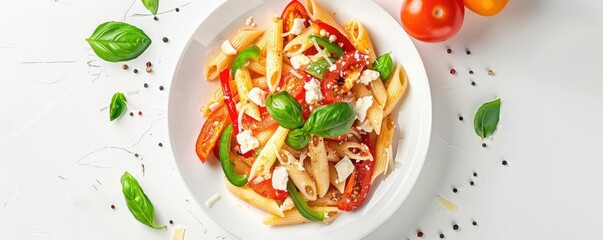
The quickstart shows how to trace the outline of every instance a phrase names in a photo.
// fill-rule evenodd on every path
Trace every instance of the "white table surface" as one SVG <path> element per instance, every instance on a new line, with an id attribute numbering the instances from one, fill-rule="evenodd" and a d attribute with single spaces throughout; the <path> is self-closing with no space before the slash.
<path id="1" fill-rule="evenodd" d="M 161 0 L 159 21 L 147 16 L 135 16 L 147 13 L 138 0 L 36 0 L 14 1 L 0 1 L 0 193 L 0 239 L 169 239 L 171 230 L 153 230 L 135 221 L 125 206 L 118 178 L 126 170 L 142 175 L 141 163 L 145 165 L 145 176 L 138 179 L 155 205 L 159 223 L 174 222 L 187 228 L 185 239 L 236 239 L 209 220 L 191 198 L 175 166 L 170 150 L 166 125 L 167 92 L 178 55 L 190 35 L 207 14 L 223 1 Z M 602 226 L 603 170 L 603 112 L 603 82 L 600 75 L 603 64 L 603 2 L 591 0 L 561 1 L 511 0 L 506 9 L 495 17 L 485 18 L 468 11 L 463 27 L 457 36 L 443 43 L 431 44 L 416 42 L 425 64 L 432 89 L 434 123 L 430 150 L 422 173 L 413 191 L 402 207 L 383 225 L 365 239 L 417 239 L 417 230 L 425 233 L 424 239 L 436 239 L 441 232 L 449 239 L 596 239 Z M 118 20 L 124 20 L 143 28 L 154 42 L 140 58 L 129 62 L 130 71 L 123 71 L 120 64 L 107 63 L 98 59 L 84 40 L 103 21 Z M 486 149 L 473 131 L 473 114 L 480 104 L 498 97 L 502 98 L 501 124 L 494 137 L 485 141 Z M 125 116 L 117 122 L 109 122 L 107 110 L 102 111 L 115 91 L 131 92 L 127 99 L 133 111 L 143 111 L 142 116 Z M 459 211 L 453 214 L 442 210 L 434 198 L 438 194 L 457 203 Z M 376 0 L 397 19 L 401 0 Z M 153 62 L 153 74 L 144 73 L 145 61 Z M 495 77 L 486 76 L 486 69 L 495 71 Z M 452 66 L 458 72 L 453 77 L 448 72 Z M 171 40 L 167 44 L 160 41 L 165 35 Z M 459 224 L 459 231 L 452 230 L 452 224 Z M 448 46 L 454 51 L 451 55 L 445 53 Z M 141 73 L 133 74 L 131 68 L 138 68 Z M 160 84 L 167 90 L 158 91 Z M 168 11 L 180 7 L 180 12 Z M 464 54 L 467 47 L 472 55 Z M 460 113 L 465 121 L 457 120 Z"/>

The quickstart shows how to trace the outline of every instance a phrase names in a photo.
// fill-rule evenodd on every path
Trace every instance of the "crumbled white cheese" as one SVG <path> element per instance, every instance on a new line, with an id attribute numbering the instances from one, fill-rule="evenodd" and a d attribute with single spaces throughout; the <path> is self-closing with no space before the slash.
<path id="1" fill-rule="evenodd" d="M 272 186 L 274 189 L 279 190 L 287 191 L 287 187 L 288 175 L 287 171 L 285 167 L 279 166 L 280 167 L 275 167 L 275 168 L 272 175 Z"/>
<path id="2" fill-rule="evenodd" d="M 323 217 L 326 219 L 327 219 L 331 216 L 329 216 L 329 212 L 328 211 L 324 211 Z"/>
<path id="3" fill-rule="evenodd" d="M 248 96 L 251 101 L 257 105 L 262 107 L 266 105 L 265 104 L 266 92 L 260 88 L 258 87 L 254 87 L 248 92 Z"/>
<path id="4" fill-rule="evenodd" d="M 347 156 L 344 156 L 335 166 L 338 176 L 337 182 L 344 182 L 347 178 L 353 171 L 354 170 L 354 166 L 351 161 Z"/>
<path id="5" fill-rule="evenodd" d="M 372 106 L 373 102 L 373 96 L 365 96 L 367 97 L 362 97 L 357 99 L 355 106 L 356 114 L 357 112 L 357 117 L 361 122 L 365 120 L 367 114 L 367 110 Z"/>
<path id="6" fill-rule="evenodd" d="M 246 18 L 246 22 L 244 23 L 248 26 L 252 26 L 251 25 L 253 22 L 253 16 L 250 16 Z"/>
<path id="7" fill-rule="evenodd" d="M 291 209 L 294 207 L 294 203 L 289 195 L 283 202 L 280 207 L 280 210 L 283 211 Z"/>
<path id="8" fill-rule="evenodd" d="M 335 42 L 337 39 L 338 38 L 334 35 L 331 35 L 328 40 L 331 42 Z"/>
<path id="9" fill-rule="evenodd" d="M 220 103 L 219 102 L 215 102 L 209 105 L 209 107 L 210 111 L 214 112 L 220 105 Z"/>
<path id="10" fill-rule="evenodd" d="M 237 50 L 233 47 L 229 40 L 225 40 L 221 46 L 221 50 L 227 55 L 235 55 L 237 54 Z"/>
<path id="11" fill-rule="evenodd" d="M 299 35 L 305 28 L 305 21 L 307 21 L 303 18 L 295 18 L 291 29 L 289 32 L 289 34 Z"/>
<path id="12" fill-rule="evenodd" d="M 290 58 L 290 61 L 291 65 L 294 69 L 298 69 L 309 64 L 310 64 L 310 59 L 306 56 L 302 54 L 300 54 Z"/>
<path id="13" fill-rule="evenodd" d="M 304 89 L 306 90 L 305 101 L 310 104 L 315 104 L 321 101 L 323 96 L 322 95 L 320 88 L 320 84 L 317 79 L 312 78 L 311 80 L 304 84 Z"/>
<path id="14" fill-rule="evenodd" d="M 183 226 L 176 226 L 173 228 L 171 240 L 182 240 L 184 239 L 184 235 L 185 229 Z"/>
<path id="15" fill-rule="evenodd" d="M 215 193 L 213 196 L 208 199 L 205 203 L 206 207 L 211 208 L 215 202 L 219 200 L 221 196 L 219 193 Z"/>
<path id="16" fill-rule="evenodd" d="M 359 130 L 362 130 L 368 133 L 372 132 L 373 131 L 373 127 L 370 122 L 371 121 L 366 120 L 362 122 L 357 126 L 355 127 Z"/>
<path id="17" fill-rule="evenodd" d="M 256 138 L 252 136 L 252 131 L 248 130 L 245 130 L 237 134 L 236 138 L 238 143 L 239 143 L 241 152 L 245 153 L 259 146 L 259 142 Z"/>
<path id="18" fill-rule="evenodd" d="M 364 84 L 364 85 L 368 85 L 371 81 L 375 80 L 380 77 L 380 73 L 376 71 L 368 69 L 367 69 L 363 71 L 361 76 L 359 77 L 358 82 Z"/>

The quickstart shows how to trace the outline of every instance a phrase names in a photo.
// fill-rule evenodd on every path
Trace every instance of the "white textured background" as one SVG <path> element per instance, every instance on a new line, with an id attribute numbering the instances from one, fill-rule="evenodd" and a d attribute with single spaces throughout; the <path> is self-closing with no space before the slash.
<path id="1" fill-rule="evenodd" d="M 147 12 L 139 1 L 47 0 L 4 1 L 0 2 L 0 166 L 0 239 L 168 239 L 170 231 L 156 231 L 136 222 L 126 208 L 118 179 L 125 169 L 142 176 L 141 164 L 145 164 L 145 176 L 138 179 L 155 205 L 159 224 L 170 220 L 187 228 L 186 239 L 235 239 L 211 222 L 193 202 L 176 170 L 169 150 L 166 123 L 167 91 L 157 90 L 162 85 L 168 89 L 178 54 L 200 21 L 222 1 L 161 0 L 159 22 L 147 16 L 135 16 Z M 506 9 L 495 17 L 485 18 L 468 11 L 463 27 L 457 36 L 447 42 L 435 44 L 416 43 L 428 73 L 432 89 L 434 120 L 431 146 L 423 172 L 409 198 L 393 217 L 366 239 L 415 239 L 418 230 L 425 232 L 424 239 L 436 239 L 441 232 L 451 239 L 594 239 L 603 224 L 602 188 L 603 176 L 603 112 L 603 83 L 599 74 L 603 68 L 603 2 L 591 0 L 561 1 L 511 0 Z M 129 62 L 129 71 L 121 70 L 120 65 L 103 62 L 96 57 L 84 40 L 102 22 L 124 20 L 143 29 L 155 42 L 140 58 Z M 502 97 L 501 125 L 486 149 L 481 147 L 482 142 L 473 132 L 473 115 L 479 104 Z M 117 122 L 109 123 L 107 110 L 102 111 L 115 91 L 133 92 L 127 97 L 132 111 L 142 111 L 144 115 L 132 117 L 125 115 Z M 443 212 L 435 200 L 437 193 L 455 202 L 460 210 L 456 213 Z M 398 20 L 401 0 L 376 0 Z M 153 74 L 144 73 L 145 61 L 153 62 Z M 485 71 L 491 67 L 496 75 L 490 78 Z M 451 67 L 458 71 L 453 77 L 448 72 Z M 171 40 L 167 43 L 160 42 L 163 35 Z M 455 223 L 461 227 L 457 232 L 451 228 Z M 141 73 L 133 74 L 132 68 L 138 68 Z M 471 49 L 471 56 L 464 53 L 466 48 Z M 503 159 L 508 161 L 508 167 L 501 164 Z M 454 51 L 446 55 L 447 46 Z M 169 11 L 180 7 L 181 12 Z M 460 113 L 465 121 L 457 120 Z"/>

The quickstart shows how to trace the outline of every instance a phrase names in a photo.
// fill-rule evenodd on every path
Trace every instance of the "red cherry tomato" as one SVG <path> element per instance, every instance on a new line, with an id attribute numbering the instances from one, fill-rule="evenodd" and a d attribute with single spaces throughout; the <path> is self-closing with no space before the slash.
<path id="1" fill-rule="evenodd" d="M 249 182 L 248 185 L 250 187 L 257 193 L 267 198 L 278 200 L 283 200 L 287 198 L 289 192 L 281 190 L 277 190 L 272 187 L 272 182 L 270 179 L 257 183 Z"/>
<path id="2" fill-rule="evenodd" d="M 196 152 L 200 160 L 205 163 L 210 153 L 216 144 L 223 130 L 230 121 L 228 110 L 228 108 L 224 105 L 212 113 L 205 122 L 199 134 L 196 144 Z"/>
<path id="3" fill-rule="evenodd" d="M 464 9 L 463 0 L 408 0 L 404 2 L 401 11 L 401 20 L 404 28 L 408 34 L 417 39 L 426 42 L 438 42 L 446 40 L 450 38 L 456 34 L 462 25 L 464 17 Z"/>
<path id="4" fill-rule="evenodd" d="M 296 0 L 292 0 L 285 8 L 282 13 L 281 17 L 283 24 L 283 32 L 289 32 L 293 25 L 295 18 L 302 18 L 308 20 L 310 19 L 304 7 L 300 2 Z M 296 36 L 290 35 L 285 37 L 283 45 L 285 45 Z M 306 21 L 304 25 L 307 27 L 311 24 Z"/>
<path id="5" fill-rule="evenodd" d="M 508 2 L 508 0 L 464 0 L 464 2 L 465 6 L 474 12 L 480 15 L 485 16 L 491 16 L 495 15 L 504 9 L 506 5 Z"/>

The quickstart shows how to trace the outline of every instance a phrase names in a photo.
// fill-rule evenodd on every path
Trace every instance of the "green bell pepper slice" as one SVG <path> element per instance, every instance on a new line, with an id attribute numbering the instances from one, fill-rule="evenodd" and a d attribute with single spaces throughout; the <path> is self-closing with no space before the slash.
<path id="1" fill-rule="evenodd" d="M 287 185 L 287 188 L 290 196 L 293 201 L 295 206 L 302 216 L 307 219 L 315 222 L 317 221 L 322 222 L 324 219 L 324 212 L 320 211 L 315 211 L 309 207 L 307 203 L 303 198 L 298 192 L 292 180 L 290 178 Z"/>
<path id="2" fill-rule="evenodd" d="M 236 57 L 231 67 L 231 75 L 234 77 L 237 70 L 241 68 L 246 65 L 249 61 L 249 59 L 254 59 L 252 60 L 257 61 L 259 59 L 260 53 L 260 49 L 258 46 L 254 45 L 250 45 L 250 46 L 240 52 Z"/>
<path id="3" fill-rule="evenodd" d="M 313 42 L 315 41 L 318 45 L 323 47 L 326 54 L 333 53 L 338 57 L 340 57 L 343 55 L 344 51 L 340 46 L 336 44 L 331 42 L 327 39 L 319 36 L 313 35 L 309 35 L 308 39 Z"/>
<path id="4" fill-rule="evenodd" d="M 327 71 L 330 67 L 330 65 L 326 59 L 323 58 L 313 62 L 307 66 L 305 72 L 319 79 L 323 79 L 327 72 Z M 331 62 L 335 62 L 335 58 L 330 58 Z"/>
<path id="5" fill-rule="evenodd" d="M 224 172 L 229 182 L 235 186 L 240 187 L 244 186 L 247 182 L 247 175 L 240 175 L 235 172 L 234 166 L 230 160 L 229 155 L 230 149 L 231 137 L 233 130 L 232 124 L 229 124 L 223 131 L 221 136 L 219 150 L 219 156 L 221 165 Z"/>

